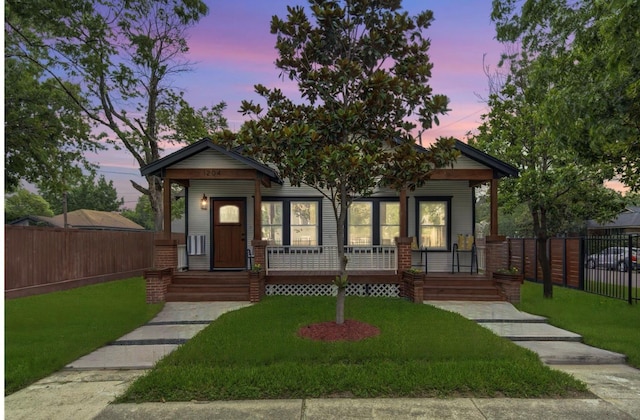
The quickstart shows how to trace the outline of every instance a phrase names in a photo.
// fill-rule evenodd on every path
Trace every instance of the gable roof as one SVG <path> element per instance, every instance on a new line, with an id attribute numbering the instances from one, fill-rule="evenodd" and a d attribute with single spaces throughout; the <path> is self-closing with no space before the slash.
<path id="1" fill-rule="evenodd" d="M 166 168 L 193 156 L 205 150 L 213 150 L 230 158 L 238 161 L 248 166 L 269 177 L 273 181 L 279 183 L 283 183 L 276 174 L 274 170 L 263 164 L 249 157 L 240 154 L 237 148 L 229 150 L 216 144 L 209 138 L 204 138 L 198 141 L 145 166 L 140 169 L 142 176 L 151 175 L 163 176 Z"/>
<path id="2" fill-rule="evenodd" d="M 228 150 L 216 144 L 209 138 L 204 138 L 199 141 L 183 148 L 152 163 L 141 168 L 140 171 L 143 176 L 152 175 L 163 176 L 166 168 L 193 156 L 205 150 L 213 150 L 249 166 L 267 176 L 273 181 L 281 184 L 282 182 L 273 169 L 251 158 L 241 154 L 242 148 L 238 147 Z M 512 177 L 518 176 L 518 170 L 511 165 L 485 153 L 456 139 L 454 147 L 461 152 L 462 155 L 483 165 L 493 170 L 495 178 Z M 428 150 L 416 144 L 416 147 L 426 152 Z"/>
<path id="3" fill-rule="evenodd" d="M 460 151 L 462 155 L 486 166 L 494 170 L 494 178 L 513 177 L 517 177 L 519 173 L 518 169 L 511 165 L 463 142 L 456 139 L 455 144 L 456 149 Z"/>
<path id="4" fill-rule="evenodd" d="M 106 230 L 145 230 L 145 228 L 121 215 L 117 213 L 93 210 L 81 209 L 67 213 L 67 225 L 72 228 L 83 229 Z M 27 216 L 12 222 L 11 224 L 21 224 L 21 222 L 33 222 L 37 224 L 44 224 L 56 227 L 60 227 L 64 228 L 64 214 L 60 214 L 52 217 L 38 216 Z"/>
<path id="5" fill-rule="evenodd" d="M 588 228 L 627 228 L 640 227 L 640 206 L 628 206 L 625 210 L 618 215 L 615 219 L 610 222 L 601 224 L 593 220 L 588 220 Z"/>

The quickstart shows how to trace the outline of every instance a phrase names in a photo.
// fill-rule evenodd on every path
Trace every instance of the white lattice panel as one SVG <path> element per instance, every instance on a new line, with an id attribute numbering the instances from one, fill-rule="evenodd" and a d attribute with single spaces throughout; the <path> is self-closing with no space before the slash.
<path id="1" fill-rule="evenodd" d="M 308 296 L 335 296 L 337 293 L 337 289 L 334 285 L 326 284 L 305 284 L 303 285 L 287 284 L 277 285 L 266 285 L 266 295 L 285 295 Z M 346 291 L 346 295 L 367 296 L 399 297 L 399 288 L 397 284 L 349 284 Z"/>

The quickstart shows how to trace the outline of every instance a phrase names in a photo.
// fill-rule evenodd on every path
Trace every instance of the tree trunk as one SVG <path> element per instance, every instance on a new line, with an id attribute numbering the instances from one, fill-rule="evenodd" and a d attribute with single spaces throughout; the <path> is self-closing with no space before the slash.
<path id="1" fill-rule="evenodd" d="M 548 242 L 548 236 L 546 222 L 546 211 L 542 209 L 532 211 L 533 219 L 533 225 L 536 238 L 537 259 L 542 270 L 543 280 L 543 298 L 553 298 L 553 287 L 551 275 L 551 270 L 547 244 Z"/>
<path id="2" fill-rule="evenodd" d="M 337 299 L 336 304 L 336 324 L 340 325 L 344 323 L 344 308 L 346 291 L 346 287 L 338 287 Z"/>
<path id="3" fill-rule="evenodd" d="M 150 184 L 149 193 L 149 198 L 151 205 L 152 210 L 154 214 L 154 223 L 155 231 L 159 232 L 163 231 L 164 226 L 163 225 L 164 218 L 163 217 L 163 193 L 162 189 L 161 180 L 154 176 L 152 181 L 150 179 L 149 186 Z"/>
<path id="4" fill-rule="evenodd" d="M 339 211 L 334 205 L 334 209 L 337 223 L 337 245 L 338 257 L 340 265 L 339 275 L 336 278 L 335 283 L 338 288 L 336 304 L 336 324 L 340 325 L 344 323 L 344 312 L 346 289 L 348 282 L 348 277 L 346 273 L 346 267 L 348 262 L 344 250 L 344 226 L 348 207 L 346 191 L 342 187 L 341 196 L 339 202 L 340 207 Z"/>

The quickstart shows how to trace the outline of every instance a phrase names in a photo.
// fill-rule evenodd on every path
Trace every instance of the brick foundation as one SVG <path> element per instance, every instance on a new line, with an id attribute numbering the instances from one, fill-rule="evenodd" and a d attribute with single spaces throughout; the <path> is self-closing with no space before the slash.
<path id="1" fill-rule="evenodd" d="M 521 275 L 520 278 L 513 280 L 499 279 L 495 279 L 496 283 L 502 292 L 505 296 L 508 302 L 513 303 L 519 303 L 521 298 L 521 288 L 522 280 L 521 282 Z"/>
<path id="2" fill-rule="evenodd" d="M 170 284 L 173 276 L 173 268 L 167 268 L 163 269 L 145 270 L 144 275 L 146 286 L 146 304 L 152 304 L 165 302 L 168 285 Z"/>
<path id="3" fill-rule="evenodd" d="M 415 303 L 423 303 L 424 297 L 424 285 L 425 273 L 411 273 L 405 271 L 401 273 L 402 278 L 401 287 L 401 296 L 407 298 L 411 301 Z"/>

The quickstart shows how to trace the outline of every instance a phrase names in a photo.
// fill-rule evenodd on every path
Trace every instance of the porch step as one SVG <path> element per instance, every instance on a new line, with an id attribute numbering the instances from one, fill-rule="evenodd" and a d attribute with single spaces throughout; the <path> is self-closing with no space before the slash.
<path id="1" fill-rule="evenodd" d="M 470 280 L 451 279 L 447 280 L 428 280 L 424 282 L 423 291 L 425 300 L 450 300 L 473 301 L 502 301 L 506 300 L 497 286 L 490 280 Z"/>
<path id="2" fill-rule="evenodd" d="M 183 272 L 175 274 L 172 282 L 167 289 L 166 301 L 173 302 L 228 301 L 249 301 L 249 284 L 246 272 Z"/>

